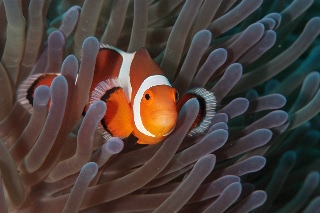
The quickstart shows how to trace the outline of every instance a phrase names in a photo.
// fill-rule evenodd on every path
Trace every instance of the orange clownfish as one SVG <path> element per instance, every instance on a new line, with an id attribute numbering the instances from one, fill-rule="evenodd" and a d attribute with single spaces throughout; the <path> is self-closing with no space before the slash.
<path id="1" fill-rule="evenodd" d="M 154 62 L 145 48 L 133 53 L 127 53 L 111 46 L 101 44 L 100 48 L 96 61 L 94 75 L 88 99 L 88 103 L 84 110 L 84 115 L 90 105 L 99 100 L 105 101 L 107 106 L 106 112 L 98 127 L 105 139 L 113 137 L 125 138 L 132 134 L 138 138 L 138 144 L 154 144 L 163 140 L 174 128 L 177 120 L 178 110 L 180 108 L 177 104 L 178 98 L 178 93 L 171 85 L 158 65 Z M 203 101 L 205 110 L 201 111 L 193 128 L 190 132 L 190 135 L 204 131 L 209 125 L 210 121 L 214 114 L 215 100 L 213 94 L 201 88 L 197 88 L 189 93 L 179 105 L 183 104 L 188 98 L 195 97 Z M 50 86 L 52 81 L 57 74 L 40 74 L 29 77 L 20 87 L 18 101 L 30 111 L 33 100 L 33 93 L 39 85 L 45 85 Z"/>

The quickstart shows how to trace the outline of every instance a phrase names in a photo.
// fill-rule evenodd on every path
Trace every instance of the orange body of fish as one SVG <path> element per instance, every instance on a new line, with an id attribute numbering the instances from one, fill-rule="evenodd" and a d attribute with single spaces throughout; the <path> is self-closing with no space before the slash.
<path id="1" fill-rule="evenodd" d="M 178 95 L 176 90 L 172 86 L 159 67 L 151 58 L 146 49 L 143 48 L 136 52 L 132 53 L 126 53 L 114 47 L 106 45 L 101 45 L 96 61 L 94 75 L 88 100 L 88 105 L 84 108 L 84 114 L 90 105 L 99 100 L 105 101 L 107 106 L 106 114 L 98 126 L 99 129 L 106 140 L 112 137 L 126 138 L 131 134 L 138 138 L 137 144 L 154 144 L 159 142 L 169 135 L 174 128 L 176 124 L 178 112 L 177 107 Z M 33 94 L 36 88 L 41 85 L 45 85 L 50 86 L 52 81 L 58 74 L 51 74 L 50 73 L 32 76 L 24 82 L 19 90 L 20 96 L 19 100 L 22 105 L 32 105 L 33 99 Z M 198 115 L 203 118 L 198 119 L 207 121 L 200 125 L 201 121 L 197 121 L 194 126 L 199 129 L 194 131 L 195 133 L 204 131 L 207 127 L 208 121 L 212 118 L 214 110 L 215 102 L 213 94 L 205 90 L 200 89 L 187 97 L 199 97 L 205 100 L 206 106 L 206 110 Z"/>

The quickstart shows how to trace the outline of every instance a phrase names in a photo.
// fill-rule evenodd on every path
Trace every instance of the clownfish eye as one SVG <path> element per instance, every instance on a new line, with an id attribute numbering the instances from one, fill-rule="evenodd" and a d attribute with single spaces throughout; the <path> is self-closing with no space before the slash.
<path id="1" fill-rule="evenodd" d="M 144 97 L 145 97 L 146 100 L 150 100 L 151 98 L 151 97 L 147 92 Z"/>

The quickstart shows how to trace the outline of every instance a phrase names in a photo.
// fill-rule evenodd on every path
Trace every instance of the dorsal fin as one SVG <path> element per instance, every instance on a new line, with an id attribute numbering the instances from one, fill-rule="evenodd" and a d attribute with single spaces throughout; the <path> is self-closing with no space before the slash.
<path id="1" fill-rule="evenodd" d="M 122 56 L 115 50 L 110 48 L 110 46 L 101 46 L 104 48 L 100 48 L 98 55 L 97 55 L 95 67 L 93 82 L 92 83 L 90 92 L 102 81 L 109 79 L 114 79 L 118 78 L 120 68 L 122 64 L 123 60 Z"/>
<path id="2" fill-rule="evenodd" d="M 149 53 L 146 48 L 143 47 L 139 49 L 136 53 L 138 55 L 140 55 L 147 58 L 151 60 L 153 60 L 149 54 Z"/>

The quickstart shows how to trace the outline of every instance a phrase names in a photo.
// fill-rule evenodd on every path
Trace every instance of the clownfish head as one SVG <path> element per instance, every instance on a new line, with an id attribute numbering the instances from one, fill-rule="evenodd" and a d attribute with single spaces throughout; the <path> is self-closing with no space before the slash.
<path id="1" fill-rule="evenodd" d="M 177 111 L 176 107 L 177 95 L 177 91 L 173 88 L 169 86 L 165 85 L 157 85 L 159 86 L 154 86 L 145 91 L 142 99 L 140 103 L 140 114 L 142 122 L 144 126 L 149 132 L 157 137 L 162 137 L 168 135 L 172 131 L 176 124 L 177 118 Z"/>
<path id="2" fill-rule="evenodd" d="M 159 142 L 163 140 L 174 128 L 176 124 L 178 114 L 176 106 L 178 95 L 177 91 L 173 88 L 172 88 L 167 79 L 162 75 L 153 75 L 145 79 L 139 88 L 134 98 L 133 105 L 134 124 L 135 124 L 134 128 L 133 133 L 138 139 L 138 144 L 154 144 Z"/>

